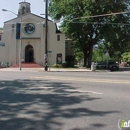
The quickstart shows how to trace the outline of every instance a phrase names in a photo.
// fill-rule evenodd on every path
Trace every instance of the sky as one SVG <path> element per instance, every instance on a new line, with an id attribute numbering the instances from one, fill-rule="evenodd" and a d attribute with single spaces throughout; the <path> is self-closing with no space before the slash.
<path id="1" fill-rule="evenodd" d="M 6 9 L 12 11 L 17 14 L 18 12 L 19 7 L 19 3 L 25 1 L 23 0 L 0 0 L 0 27 L 3 27 L 5 21 L 7 21 L 16 17 L 17 16 L 12 13 L 8 12 L 3 12 L 2 9 Z M 45 4 L 44 0 L 36 0 L 38 1 L 34 0 L 26 0 L 27 3 L 28 1 L 31 5 L 31 13 L 38 15 L 42 17 L 45 17 L 42 15 L 39 14 L 45 14 Z"/>

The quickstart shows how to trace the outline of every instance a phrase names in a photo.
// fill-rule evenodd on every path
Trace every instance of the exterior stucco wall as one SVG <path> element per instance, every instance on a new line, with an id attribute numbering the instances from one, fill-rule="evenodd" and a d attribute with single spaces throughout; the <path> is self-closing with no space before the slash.
<path id="1" fill-rule="evenodd" d="M 4 46 L 0 46 L 0 62 L 6 62 L 8 59 L 9 58 L 4 55 L 7 55 L 8 49 L 7 44 Z M 3 36 L 3 30 L 0 30 L 1 39 L 0 42 L 3 43 L 4 43 L 2 39 L 4 38 L 2 38 Z"/>
<path id="2" fill-rule="evenodd" d="M 21 19 L 24 21 L 22 25 L 22 37 L 31 38 L 29 37 L 37 38 L 41 36 L 41 29 L 44 27 L 41 28 L 43 20 L 41 21 L 42 20 L 38 21 L 37 20 L 36 18 L 34 19 L 31 18 L 30 15 L 28 17 L 26 16 Z M 28 34 L 24 31 L 24 27 L 25 27 L 27 23 L 33 23 L 35 27 L 35 30 L 33 34 Z M 26 19 L 26 17 L 27 17 L 27 18 Z"/>
<path id="3" fill-rule="evenodd" d="M 65 35 L 61 33 L 56 33 L 56 25 L 54 23 L 48 22 L 48 32 L 50 32 L 48 35 L 48 50 L 53 52 L 50 54 L 49 55 L 51 56 L 50 61 L 50 65 L 52 65 L 56 63 L 56 57 L 58 53 L 61 53 L 62 55 L 62 61 L 65 61 Z M 57 35 L 60 35 L 60 41 L 57 41 Z"/>
<path id="4" fill-rule="evenodd" d="M 0 61 L 7 62 L 13 62 L 16 60 L 15 56 L 16 58 L 16 53 L 15 55 L 16 49 L 16 41 L 13 36 L 14 36 L 14 32 L 15 32 L 13 28 L 12 30 L 12 20 L 10 24 L 5 24 L 4 27 L 2 39 L 2 42 L 6 43 L 5 44 L 5 46 L 4 47 L 0 47 L 0 55 L 2 55 L 2 57 L 0 57 Z M 15 59 L 13 60 L 10 59 Z"/>
<path id="5" fill-rule="evenodd" d="M 34 50 L 34 61 L 39 64 L 44 65 L 45 44 L 45 29 L 43 25 L 45 20 L 44 18 L 38 17 L 32 14 L 26 14 L 28 15 L 23 15 L 22 20 L 22 59 L 26 60 L 25 59 L 25 47 L 28 45 L 32 45 Z M 4 26 L 4 30 L 2 38 L 2 42 L 6 43 L 5 44 L 5 47 L 0 47 L 0 61 L 9 62 L 15 64 L 15 63 L 19 63 L 19 56 L 20 40 L 17 40 L 16 37 L 16 23 L 19 23 L 20 19 L 21 18 L 18 18 L 5 22 Z M 48 21 L 48 41 L 47 45 L 48 47 L 48 51 L 52 51 L 52 52 L 49 56 L 49 58 L 51 54 L 50 63 L 50 65 L 52 65 L 56 63 L 56 57 L 58 53 L 61 53 L 62 55 L 62 61 L 66 60 L 65 59 L 65 35 L 60 33 L 56 33 L 56 25 L 52 21 Z M 35 30 L 33 34 L 26 34 L 24 30 L 24 25 L 25 27 L 26 23 L 33 23 L 35 26 Z M 57 35 L 60 35 L 60 41 L 57 41 Z M 12 29 L 12 24 L 14 24 L 14 26 Z"/>
<path id="6" fill-rule="evenodd" d="M 30 40 L 24 39 L 22 41 L 22 60 L 23 58 L 25 62 L 25 50 L 26 46 L 31 45 L 33 47 L 34 55 L 34 62 L 39 63 L 37 64 L 41 64 L 41 40 L 40 39 L 32 40 L 28 39 Z"/>

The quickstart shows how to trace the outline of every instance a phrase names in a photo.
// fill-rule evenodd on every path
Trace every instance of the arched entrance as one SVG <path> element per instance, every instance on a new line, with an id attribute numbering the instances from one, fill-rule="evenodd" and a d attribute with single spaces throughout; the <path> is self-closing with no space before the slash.
<path id="1" fill-rule="evenodd" d="M 25 62 L 34 62 L 34 53 L 33 46 L 29 45 L 28 44 L 25 48 Z"/>

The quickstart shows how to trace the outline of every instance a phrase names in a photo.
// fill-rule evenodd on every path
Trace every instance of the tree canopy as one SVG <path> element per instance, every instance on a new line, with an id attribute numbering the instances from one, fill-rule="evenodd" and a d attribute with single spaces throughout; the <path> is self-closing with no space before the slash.
<path id="1" fill-rule="evenodd" d="M 130 63 L 130 52 L 126 52 L 122 54 L 123 61 L 128 62 Z"/>
<path id="2" fill-rule="evenodd" d="M 114 0 L 51 0 L 49 6 L 49 13 L 52 18 L 56 20 L 60 20 L 64 21 L 62 22 L 60 27 L 63 31 L 65 33 L 66 37 L 73 39 L 74 48 L 77 48 L 83 52 L 84 56 L 84 65 L 85 67 L 88 63 L 89 68 L 91 64 L 93 47 L 94 45 L 100 43 L 101 39 L 105 39 L 105 43 L 106 47 L 109 51 L 110 55 L 115 51 L 122 51 L 124 46 L 125 48 L 127 43 L 128 45 L 128 39 L 129 31 L 128 27 L 123 23 L 128 24 L 129 24 L 129 14 L 125 13 L 116 14 L 114 13 L 127 11 L 128 9 L 129 0 L 118 0 L 118 3 Z M 106 14 L 111 14 L 109 15 L 104 15 Z"/>

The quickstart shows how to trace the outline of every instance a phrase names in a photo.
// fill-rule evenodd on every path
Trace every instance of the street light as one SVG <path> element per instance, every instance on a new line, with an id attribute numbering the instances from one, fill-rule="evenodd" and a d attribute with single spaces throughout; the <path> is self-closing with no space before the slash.
<path id="1" fill-rule="evenodd" d="M 21 64 L 22 50 L 22 36 L 21 27 L 20 30 L 20 41 L 19 54 L 19 69 L 22 70 Z M 17 17 L 19 16 L 15 13 L 9 10 L 3 9 L 1 10 L 4 12 L 10 12 L 17 16 Z M 22 27 L 22 17 L 20 15 L 20 21 Z"/>

